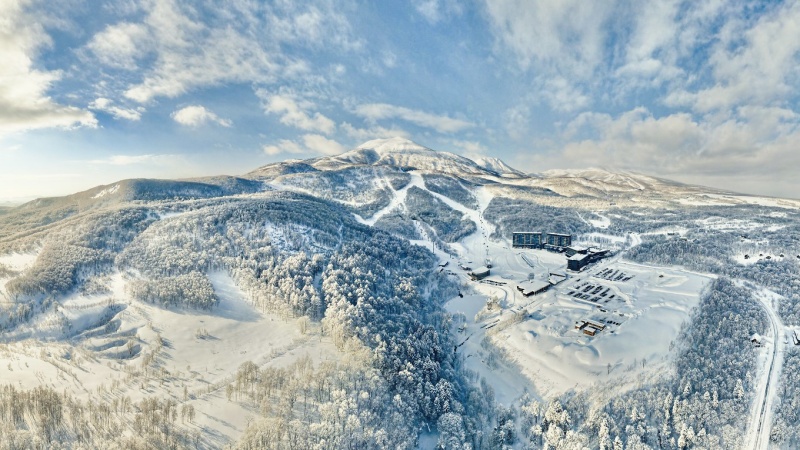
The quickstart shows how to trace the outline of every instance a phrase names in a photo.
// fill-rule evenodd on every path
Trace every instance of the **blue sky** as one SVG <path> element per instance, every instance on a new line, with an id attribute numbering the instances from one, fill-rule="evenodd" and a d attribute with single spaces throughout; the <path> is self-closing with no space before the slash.
<path id="1" fill-rule="evenodd" d="M 0 198 L 0 202 L 68 193 L 130 177 L 180 177 L 243 173 L 272 161 L 339 153 L 371 139 L 402 135 L 428 147 L 473 156 L 495 156 L 524 171 L 597 166 L 632 170 L 689 182 L 760 194 L 800 198 L 800 106 L 798 100 L 800 66 L 800 2 L 704 1 L 652 1 L 418 0 L 398 2 L 207 0 L 97 0 L 6 0 L 0 3 Z"/>

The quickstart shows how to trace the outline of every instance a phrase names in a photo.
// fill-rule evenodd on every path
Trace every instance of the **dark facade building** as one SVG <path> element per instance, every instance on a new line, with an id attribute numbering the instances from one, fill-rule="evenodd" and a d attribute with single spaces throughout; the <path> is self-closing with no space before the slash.
<path id="1" fill-rule="evenodd" d="M 490 274 L 490 269 L 486 267 L 480 267 L 470 272 L 469 275 L 473 281 L 476 281 L 481 280 L 489 276 Z"/>
<path id="2" fill-rule="evenodd" d="M 579 271 L 587 265 L 600 260 L 609 255 L 609 251 L 605 250 L 592 248 L 585 253 L 577 253 L 567 259 L 567 269 L 574 271 Z"/>
<path id="3" fill-rule="evenodd" d="M 542 248 L 543 244 L 543 232 L 513 232 L 512 237 L 512 248 Z"/>
<path id="4" fill-rule="evenodd" d="M 572 245 L 572 235 L 568 234 L 554 233 L 530 232 L 512 232 L 512 248 L 518 248 L 539 249 L 543 248 L 556 251 L 562 251 Z"/>
<path id="5" fill-rule="evenodd" d="M 546 245 L 550 247 L 564 248 L 572 246 L 572 236 L 569 234 L 551 233 L 547 233 L 546 238 Z"/>

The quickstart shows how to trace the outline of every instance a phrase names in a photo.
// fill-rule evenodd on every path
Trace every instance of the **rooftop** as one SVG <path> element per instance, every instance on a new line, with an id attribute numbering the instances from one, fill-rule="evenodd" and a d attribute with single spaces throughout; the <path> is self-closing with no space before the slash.
<path id="1" fill-rule="evenodd" d="M 534 292 L 539 291 L 546 288 L 550 286 L 549 281 L 539 280 L 527 280 L 518 283 L 518 288 L 522 289 L 525 292 Z"/>

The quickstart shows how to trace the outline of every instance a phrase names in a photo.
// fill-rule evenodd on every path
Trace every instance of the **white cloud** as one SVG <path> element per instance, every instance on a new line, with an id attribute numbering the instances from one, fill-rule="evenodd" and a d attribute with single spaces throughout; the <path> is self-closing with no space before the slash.
<path id="1" fill-rule="evenodd" d="M 271 95 L 263 91 L 259 91 L 258 95 L 264 99 L 265 103 L 264 107 L 266 112 L 280 115 L 280 122 L 285 125 L 290 126 L 307 131 L 315 131 L 329 134 L 333 132 L 336 125 L 332 120 L 318 112 L 310 114 L 305 111 L 315 105 L 307 101 L 298 101 L 293 96 L 286 94 L 277 94 Z"/>
<path id="2" fill-rule="evenodd" d="M 397 57 L 393 52 L 389 51 L 384 51 L 382 57 L 382 61 L 384 65 L 388 68 L 394 68 L 397 64 Z"/>
<path id="3" fill-rule="evenodd" d="M 604 0 L 588 2 L 580 0 L 566 0 L 557 2 L 546 0 L 486 0 L 486 11 L 499 39 L 515 53 L 521 66 L 528 67 L 535 63 L 557 66 L 562 72 L 584 76 L 589 76 L 603 59 L 604 47 L 607 43 L 606 24 L 614 9 L 614 0 Z"/>
<path id="4" fill-rule="evenodd" d="M 335 141 L 318 134 L 306 134 L 302 136 L 302 143 L 285 139 L 280 141 L 276 144 L 263 146 L 263 151 L 268 155 L 273 156 L 281 154 L 300 154 L 305 153 L 329 155 L 334 155 L 342 153 L 348 150 L 343 146 Z"/>
<path id="5" fill-rule="evenodd" d="M 412 3 L 419 14 L 427 21 L 432 24 L 435 24 L 443 20 L 452 15 L 459 15 L 462 13 L 463 9 L 462 5 L 456 0 L 414 0 Z"/>
<path id="6" fill-rule="evenodd" d="M 215 123 L 224 127 L 230 127 L 232 124 L 230 120 L 221 118 L 201 105 L 190 105 L 173 112 L 171 116 L 175 122 L 185 126 L 196 127 L 211 122 Z"/>
<path id="7" fill-rule="evenodd" d="M 602 80 L 597 76 L 607 62 L 607 48 L 611 40 L 610 30 L 618 0 L 602 0 L 587 2 L 580 0 L 551 1 L 547 0 L 484 0 L 489 21 L 499 44 L 498 48 L 510 50 L 518 66 L 532 75 L 532 89 L 538 97 L 546 101 L 557 111 L 569 112 L 585 108 L 592 100 L 587 92 Z"/>
<path id="8" fill-rule="evenodd" d="M 570 112 L 584 109 L 590 104 L 591 100 L 583 91 L 562 77 L 555 77 L 544 82 L 544 86 L 541 92 L 541 96 L 548 100 L 549 103 L 554 110 L 564 112 Z"/>
<path id="9" fill-rule="evenodd" d="M 530 125 L 530 108 L 524 103 L 512 107 L 506 110 L 504 114 L 505 124 L 506 131 L 511 138 L 517 140 L 522 138 L 527 132 Z"/>
<path id="10" fill-rule="evenodd" d="M 442 133 L 455 133 L 475 126 L 473 123 L 464 120 L 452 118 L 444 115 L 437 115 L 426 112 L 398 106 L 383 103 L 361 104 L 355 108 L 355 113 L 371 122 L 387 119 L 400 119 L 414 124 L 418 126 L 432 129 Z"/>
<path id="11" fill-rule="evenodd" d="M 228 2 L 203 9 L 202 15 L 198 10 L 206 5 L 170 0 L 153 0 L 142 3 L 141 21 L 130 19 L 107 27 L 92 38 L 86 48 L 98 61 L 106 66 L 131 70 L 141 79 L 125 86 L 124 96 L 137 102 L 146 103 L 157 97 L 175 97 L 199 88 L 230 83 L 270 83 L 282 77 L 294 77 L 311 72 L 308 64 L 301 59 L 287 55 L 282 50 L 283 44 L 318 48 L 352 50 L 361 44 L 352 38 L 350 26 L 342 12 L 347 5 L 327 0 L 300 3 L 290 2 Z"/>
<path id="12" fill-rule="evenodd" d="M 800 81 L 798 74 L 800 68 L 800 2 L 787 2 L 759 18 L 753 25 L 747 28 L 747 24 L 731 23 L 739 31 L 723 34 L 711 57 L 710 64 L 713 74 L 714 85 L 693 92 L 682 92 L 670 98 L 675 105 L 689 104 L 697 111 L 703 112 L 734 107 L 747 104 L 764 106 L 785 103 L 786 99 L 794 96 Z"/>
<path id="13" fill-rule="evenodd" d="M 581 128 L 594 138 L 569 142 L 563 150 L 566 159 L 585 166 L 598 165 L 608 165 L 627 168 L 660 167 L 662 170 L 673 167 L 699 153 L 703 144 L 704 131 L 688 114 L 680 113 L 656 119 L 646 108 L 637 108 L 614 118 L 606 114 L 589 113 L 578 116 L 567 128 L 569 134 L 577 134 Z"/>
<path id="14" fill-rule="evenodd" d="M 672 91 L 690 86 L 697 86 L 698 77 L 703 77 L 706 52 L 711 40 L 708 33 L 721 23 L 735 22 L 738 15 L 746 15 L 737 2 L 695 2 L 684 0 L 663 0 L 633 3 L 622 0 L 604 0 L 589 2 L 570 0 L 556 2 L 545 0 L 484 0 L 486 12 L 498 45 L 499 54 L 511 54 L 514 61 L 530 78 L 531 90 L 558 112 L 572 112 L 587 108 L 599 101 L 606 102 L 633 97 L 642 90 L 667 88 Z M 720 44 L 720 48 L 731 49 L 732 40 Z M 729 33 L 732 38 L 740 38 L 736 33 Z"/>
<path id="15" fill-rule="evenodd" d="M 116 119 L 124 119 L 134 121 L 140 120 L 143 108 L 132 109 L 120 107 L 113 105 L 113 101 L 107 98 L 99 97 L 89 104 L 89 108 L 94 110 L 101 111 L 111 114 Z"/>
<path id="16" fill-rule="evenodd" d="M 108 66 L 132 70 L 137 69 L 137 60 L 146 54 L 146 49 L 151 46 L 149 33 L 147 27 L 142 24 L 124 22 L 113 25 L 109 25 L 101 32 L 93 36 L 87 46 L 90 51 L 98 58 L 100 62 Z"/>
<path id="17" fill-rule="evenodd" d="M 481 143 L 477 141 L 459 140 L 454 139 L 449 142 L 458 149 L 460 153 L 469 158 L 475 160 L 487 156 L 489 149 Z"/>
<path id="18" fill-rule="evenodd" d="M 305 151 L 300 145 L 293 141 L 284 139 L 285 140 L 280 140 L 277 144 L 269 145 L 265 145 L 262 149 L 264 153 L 270 156 L 273 156 L 286 153 L 291 154 L 299 154 Z"/>
<path id="19" fill-rule="evenodd" d="M 410 137 L 410 133 L 402 129 L 394 127 L 388 128 L 376 125 L 366 128 L 358 128 L 345 121 L 339 127 L 350 137 L 359 142 L 364 142 L 369 140 L 385 138 L 399 137 L 408 138 Z"/>
<path id="20" fill-rule="evenodd" d="M 103 159 L 90 160 L 89 163 L 99 165 L 123 166 L 151 164 L 168 164 L 173 163 L 181 159 L 179 155 L 167 154 L 146 154 L 144 155 L 113 155 Z"/>
<path id="21" fill-rule="evenodd" d="M 307 134 L 303 136 L 303 143 L 308 149 L 315 153 L 329 155 L 333 155 L 340 154 L 346 151 L 347 149 L 336 141 L 329 139 L 321 135 L 315 134 Z"/>
<path id="22" fill-rule="evenodd" d="M 688 113 L 674 113 L 658 118 L 641 106 L 615 117 L 606 114 L 592 113 L 582 114 L 565 127 L 564 135 L 568 140 L 560 152 L 559 161 L 585 166 L 598 165 L 624 168 L 701 182 L 703 176 L 739 176 L 743 174 L 763 176 L 771 173 L 777 178 L 792 176 L 800 164 L 800 153 L 796 149 L 796 143 L 800 141 L 800 119 L 795 112 L 780 108 L 754 107 L 739 108 L 731 117 L 715 120 L 697 121 Z"/>
<path id="23" fill-rule="evenodd" d="M 0 69 L 0 136 L 11 133 L 39 128 L 84 126 L 95 127 L 97 123 L 92 113 L 76 107 L 61 105 L 47 95 L 53 84 L 61 78 L 61 72 L 37 70 L 33 60 L 40 48 L 50 44 L 50 39 L 35 17 L 25 11 L 29 2 L 24 0 L 7 0 L 0 3 Z"/>

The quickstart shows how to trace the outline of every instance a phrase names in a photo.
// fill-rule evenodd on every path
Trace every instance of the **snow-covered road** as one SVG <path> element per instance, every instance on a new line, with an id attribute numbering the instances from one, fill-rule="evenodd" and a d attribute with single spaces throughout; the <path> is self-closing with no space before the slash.
<path id="1" fill-rule="evenodd" d="M 765 362 L 766 372 L 760 379 L 752 413 L 748 436 L 753 450 L 767 450 L 769 446 L 769 438 L 773 420 L 773 406 L 777 397 L 785 349 L 785 328 L 773 305 L 775 295 L 771 293 L 757 293 L 756 297 L 769 318 L 773 341 L 771 351 Z"/>

